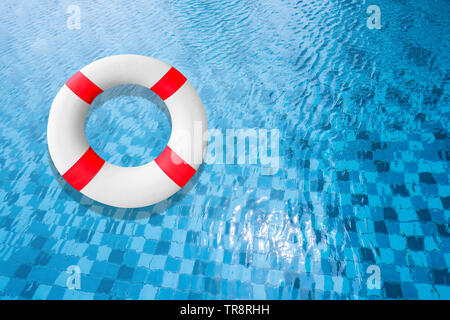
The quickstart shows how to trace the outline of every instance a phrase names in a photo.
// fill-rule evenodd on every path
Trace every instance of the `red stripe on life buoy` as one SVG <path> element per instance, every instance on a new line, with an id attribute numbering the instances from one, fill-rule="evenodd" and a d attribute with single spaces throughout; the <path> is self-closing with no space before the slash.
<path id="1" fill-rule="evenodd" d="M 173 94 L 186 82 L 186 78 L 177 70 L 171 66 L 171 69 L 150 89 L 158 95 L 162 100 L 166 100 L 168 98 Z"/>
<path id="2" fill-rule="evenodd" d="M 72 91 L 81 99 L 86 103 L 91 104 L 94 99 L 101 93 L 104 91 L 100 88 L 83 74 L 79 70 L 66 82 L 66 86 Z"/>
<path id="3" fill-rule="evenodd" d="M 105 162 L 101 157 L 100 158 L 90 146 L 88 149 L 80 158 L 62 177 L 73 187 L 77 190 L 80 191 L 90 182 L 99 171 L 102 167 Z"/>
<path id="4" fill-rule="evenodd" d="M 196 170 L 193 168 L 181 158 L 167 145 L 164 150 L 155 160 L 156 163 L 167 176 L 173 181 L 181 188 L 189 181 L 191 177 L 195 174 Z"/>

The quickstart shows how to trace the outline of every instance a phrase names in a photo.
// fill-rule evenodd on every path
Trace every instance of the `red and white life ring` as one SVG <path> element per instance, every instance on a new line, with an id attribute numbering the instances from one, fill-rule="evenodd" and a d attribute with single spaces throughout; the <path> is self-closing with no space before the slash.
<path id="1" fill-rule="evenodd" d="M 126 208 L 142 207 L 153 204 L 168 198 L 183 187 L 195 173 L 202 161 L 206 148 L 207 119 L 203 104 L 195 89 L 179 71 L 167 64 L 154 58 L 136 55 L 117 55 L 98 60 L 86 66 L 69 79 L 56 95 L 50 110 L 47 132 L 48 145 L 51 158 L 57 170 L 70 185 L 88 197 L 108 205 Z M 95 97 L 107 89 L 120 84 L 135 84 L 147 87 L 158 95 L 165 102 L 171 116 L 172 130 L 168 144 L 162 153 L 150 163 L 135 167 L 120 167 L 107 162 L 98 156 L 89 145 L 84 133 L 86 112 Z M 190 135 L 191 143 L 189 148 L 182 141 L 186 141 L 186 135 Z M 195 128 L 201 128 L 201 134 L 194 134 Z"/>

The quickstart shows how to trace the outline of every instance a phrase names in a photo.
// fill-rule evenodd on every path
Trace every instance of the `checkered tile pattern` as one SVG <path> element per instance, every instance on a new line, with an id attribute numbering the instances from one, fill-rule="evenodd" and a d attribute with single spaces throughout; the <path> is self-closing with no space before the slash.
<path id="1" fill-rule="evenodd" d="M 65 30 L 65 9 L 49 8 L 47 4 L 21 4 L 22 20 L 7 2 L 0 4 L 0 38 L 5 45 L 0 48 L 0 73 L 5 80 L 0 89 L 0 299 L 450 299 L 450 171 L 448 60 L 440 57 L 439 36 L 447 30 L 438 24 L 443 14 L 426 1 L 414 1 L 413 7 L 390 1 L 379 1 L 382 8 L 400 20 L 377 30 L 364 30 L 364 5 L 335 3 L 326 11 L 324 2 L 307 1 L 275 7 L 276 3 L 260 3 L 249 9 L 246 1 L 234 4 L 233 13 L 197 4 L 172 6 L 163 1 L 121 4 L 105 13 L 104 7 L 78 0 L 83 16 L 81 30 Z M 164 202 L 142 209 L 117 209 L 94 202 L 67 185 L 53 167 L 48 155 L 45 132 L 50 104 L 59 87 L 79 68 L 97 58 L 128 51 L 156 57 L 178 67 L 198 89 L 207 109 L 209 126 L 225 133 L 226 129 L 261 128 L 280 130 L 280 170 L 274 175 L 262 175 L 260 164 L 205 164 L 183 190 Z M 120 165 L 143 164 L 160 154 L 167 142 L 171 127 L 161 111 L 149 110 L 147 100 L 156 101 L 150 92 L 134 88 L 129 98 L 120 90 L 100 95 L 88 120 L 87 137 L 100 156 Z M 81 272 L 80 289 L 68 288 L 69 266 L 78 266 Z M 171 30 L 163 27 L 168 16 L 175 18 Z M 124 15 L 123 5 L 138 13 L 134 16 Z M 219 33 L 210 27 L 225 18 Z M 300 19 L 292 13 L 308 11 L 308 16 Z M 379 285 L 370 285 L 379 270 Z M 417 30 L 426 30 L 427 37 L 416 36 Z M 34 34 L 25 34 L 23 22 Z M 337 29 L 323 30 L 328 22 Z M 243 28 L 231 33 L 227 27 Z M 3 30 L 17 30 L 12 35 Z"/>

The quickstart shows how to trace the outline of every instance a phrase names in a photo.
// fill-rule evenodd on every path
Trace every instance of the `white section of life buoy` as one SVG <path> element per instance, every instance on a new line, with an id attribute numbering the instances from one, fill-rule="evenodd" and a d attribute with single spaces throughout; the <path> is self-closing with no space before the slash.
<path id="1" fill-rule="evenodd" d="M 67 81 L 57 94 L 50 109 L 47 132 L 47 137 L 50 155 L 57 170 L 70 185 L 85 195 L 97 201 L 113 206 L 127 208 L 141 207 L 151 205 L 166 199 L 183 187 L 195 173 L 202 161 L 206 148 L 207 119 L 203 104 L 195 89 L 179 71 L 163 62 L 153 58 L 136 55 L 119 55 L 100 59 L 83 68 Z M 120 167 L 104 161 L 90 148 L 84 133 L 85 117 L 87 109 L 97 95 L 110 88 L 121 84 L 136 84 L 147 87 L 164 100 L 171 116 L 172 130 L 168 145 L 156 159 L 146 165 L 135 167 Z"/>

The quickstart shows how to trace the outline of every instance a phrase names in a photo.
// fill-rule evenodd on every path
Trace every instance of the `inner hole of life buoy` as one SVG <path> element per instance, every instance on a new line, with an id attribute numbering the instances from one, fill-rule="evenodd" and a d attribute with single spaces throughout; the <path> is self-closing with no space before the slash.
<path id="1" fill-rule="evenodd" d="M 85 134 L 90 145 L 97 154 L 105 160 L 113 164 L 124 167 L 139 166 L 150 162 L 158 156 L 165 148 L 169 140 L 171 132 L 171 126 L 170 115 L 164 102 L 157 95 L 147 88 L 137 85 L 119 85 L 103 92 L 93 101 L 87 113 L 85 124 Z"/>

